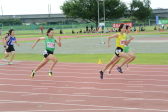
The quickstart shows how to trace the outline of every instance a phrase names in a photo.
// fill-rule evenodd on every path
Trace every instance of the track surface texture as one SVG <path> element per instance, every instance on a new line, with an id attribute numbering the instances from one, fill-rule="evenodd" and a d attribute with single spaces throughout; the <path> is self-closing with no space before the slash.
<path id="1" fill-rule="evenodd" d="M 35 68 L 40 62 L 15 61 L 13 65 L 8 65 L 3 62 L 0 63 L 0 112 L 66 112 L 120 112 L 168 112 L 168 65 L 129 65 L 130 70 L 128 72 L 123 66 L 123 73 L 122 74 L 117 71 L 115 67 L 112 71 L 112 75 L 108 76 L 106 72 L 104 75 L 104 79 L 99 79 L 99 72 L 106 64 L 102 64 L 74 63 L 57 63 L 53 71 L 53 77 L 48 76 L 48 70 L 51 64 L 51 61 L 41 69 L 37 71 L 34 78 L 30 78 L 31 70 Z"/>

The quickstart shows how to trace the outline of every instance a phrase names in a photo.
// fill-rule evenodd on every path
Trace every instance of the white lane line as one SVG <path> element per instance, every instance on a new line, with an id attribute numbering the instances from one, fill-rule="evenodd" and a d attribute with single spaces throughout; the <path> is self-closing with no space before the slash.
<path id="1" fill-rule="evenodd" d="M 53 95 L 58 96 L 64 96 L 79 97 L 87 97 L 91 98 L 89 97 L 94 98 L 102 98 L 105 99 L 103 98 L 114 99 L 128 99 L 131 97 L 118 97 L 104 96 L 99 96 L 93 95 L 95 96 L 80 94 L 82 95 L 78 94 L 60 94 L 46 93 L 37 93 L 23 92 L 18 92 L 4 91 L 0 91 L 0 93 L 6 93 L 4 94 L 10 93 L 11 94 L 12 93 L 24 95 L 42 95 L 55 96 Z M 154 100 L 158 101 L 161 101 L 168 102 L 168 99 L 151 99 L 143 98 L 145 102 L 146 101 L 156 101 Z M 129 93 L 144 93 L 142 92 L 126 92 Z"/>
<path id="2" fill-rule="evenodd" d="M 71 68 L 75 68 L 73 67 L 78 68 L 87 68 L 85 67 L 89 68 L 93 68 L 98 69 L 102 67 L 100 66 L 92 66 L 84 65 L 86 66 L 81 65 L 77 66 L 79 65 L 71 66 L 73 65 L 57 65 L 57 68 L 60 69 L 64 69 L 68 67 Z M 163 69 L 167 70 L 167 66 L 160 66 L 159 68 L 150 66 L 148 67 L 146 67 L 142 66 L 144 67 L 136 66 L 138 67 L 134 66 L 129 67 L 131 70 L 134 69 L 145 69 L 149 70 L 150 69 L 155 69 L 153 70 L 159 69 L 157 70 Z M 25 67 L 25 65 L 33 65 L 37 66 L 34 64 L 18 64 L 20 65 L 24 65 L 24 67 L 23 66 L 19 67 L 19 68 L 34 68 L 32 66 L 30 67 Z M 43 66 L 43 69 L 49 69 L 47 68 L 51 66 L 48 64 L 47 65 L 46 64 L 44 68 Z M 17 66 L 7 66 L 10 68 L 18 68 Z"/>
<path id="3" fill-rule="evenodd" d="M 115 76 L 142 76 L 147 77 L 151 76 L 152 77 L 157 77 L 155 76 L 160 77 L 168 77 L 168 75 L 164 74 L 166 75 L 145 75 L 131 74 L 122 74 L 116 73 L 112 75 Z M 60 72 L 56 71 L 56 73 L 61 74 L 68 74 L 66 73 L 71 74 L 72 73 L 73 74 L 77 74 L 75 75 L 81 74 L 85 74 L 89 75 L 92 74 L 93 76 L 93 74 L 97 75 L 97 73 L 96 72 L 92 73 L 88 73 L 74 72 Z M 37 76 L 36 74 L 36 77 L 47 76 L 49 75 L 39 75 L 39 73 L 46 73 L 46 71 L 38 71 L 37 75 L 38 74 Z M 11 74 L 3 73 L 1 72 L 0 74 L 5 75 L 24 75 L 29 76 L 29 74 Z M 79 78 L 81 77 L 72 76 L 68 76 L 66 77 L 72 77 Z M 63 76 L 53 76 L 56 77 L 65 77 Z M 6 71 L 14 71 L 12 70 L 3 70 Z M 107 79 L 114 79 L 112 78 L 104 78 Z M 97 77 L 92 77 L 95 78 L 99 78 Z M 21 70 L 16 70 L 19 71 Z M 22 70 L 25 71 L 27 70 Z M 29 72 L 31 71 L 26 71 Z M 165 71 L 164 73 L 166 73 Z M 84 76 L 83 78 L 85 78 Z M 120 79 L 119 77 L 118 79 Z"/>
<path id="4" fill-rule="evenodd" d="M 47 88 L 34 88 L 31 90 L 43 89 L 49 89 Z"/>
<path id="5" fill-rule="evenodd" d="M 168 110 L 154 109 L 153 107 L 151 110 L 150 108 L 147 109 L 147 108 L 114 107 L 114 106 L 101 106 L 101 105 L 82 105 L 83 104 L 49 103 L 50 102 L 14 101 L 14 100 L 7 100 L 7 101 L 2 102 L 0 101 L 0 103 L 4 104 L 4 103 L 13 104 L 13 103 L 16 104 L 16 103 L 19 103 L 20 104 L 20 103 L 29 103 L 29 104 L 64 105 L 64 106 L 79 106 L 79 107 L 85 107 L 85 108 L 89 108 L 89 107 L 95 107 L 99 109 L 96 109 L 96 110 L 100 110 L 101 108 L 106 108 L 106 109 L 102 109 L 102 110 L 117 109 L 117 110 L 137 110 L 138 111 L 138 110 L 142 110 L 142 111 L 152 111 L 153 112 L 153 111 L 156 111 L 159 112 L 159 111 L 164 111 L 167 112 Z M 70 109 L 70 110 L 85 110 L 85 109 Z M 34 110 L 31 110 L 30 112 L 33 112 Z M 38 112 L 39 110 L 35 110 L 36 111 Z M 90 109 L 86 109 L 86 110 L 90 110 Z M 95 109 L 91 109 L 91 110 L 95 110 Z M 56 111 L 56 110 L 52 110 L 52 111 Z M 42 110 L 42 111 L 45 111 L 45 110 Z M 47 110 L 48 111 L 48 110 Z M 66 110 L 67 111 L 67 110 Z M 9 111 L 8 112 L 9 112 Z"/>
<path id="6" fill-rule="evenodd" d="M 57 84 L 55 83 L 40 83 L 43 84 Z"/>
<path id="7" fill-rule="evenodd" d="M 142 94 L 144 92 L 126 92 L 124 93 L 131 94 L 137 94 L 135 93 L 139 94 Z"/>
<path id="8" fill-rule="evenodd" d="M 142 86 L 126 86 L 129 87 L 136 87 L 134 88 L 140 87 L 144 87 Z"/>
<path id="9" fill-rule="evenodd" d="M 142 81 L 127 81 L 130 82 L 138 82 L 136 83 L 140 82 L 144 82 Z"/>
<path id="10" fill-rule="evenodd" d="M 133 84 L 119 83 L 105 83 L 106 84 L 111 84 L 109 85 L 114 84 L 114 85 L 118 84 L 122 85 L 135 86 L 144 86 L 144 85 L 148 86 L 163 87 L 167 87 L 168 85 L 161 85 L 147 84 Z M 38 87 L 43 87 L 58 88 L 68 88 L 83 89 L 89 89 L 104 90 L 117 90 L 115 89 L 99 89 L 94 87 L 90 88 L 83 88 L 69 87 L 62 87 L 48 86 L 35 86 Z M 0 84 L 0 86 L 6 86 L 4 85 L 9 86 L 21 86 L 32 87 L 36 87 L 33 85 L 22 85 L 8 84 Z M 52 82 L 62 82 L 75 83 L 79 83 L 77 82 L 71 81 L 52 81 Z M 91 82 L 78 82 L 83 84 L 83 83 L 86 84 L 84 83 L 89 83 L 94 84 L 92 83 L 97 84 L 103 84 L 103 83 Z M 157 92 L 161 92 L 168 93 L 168 92 L 164 91 L 155 91 Z M 154 92 L 152 91 L 145 91 L 148 92 Z M 51 81 L 52 80 L 46 80 L 46 81 L 50 81 L 51 82 Z M 40 81 L 44 81 L 45 80 L 38 80 Z"/>
<path id="11" fill-rule="evenodd" d="M 28 94 L 30 93 L 21 95 L 22 96 L 31 96 L 38 95 L 40 94 L 32 93 Z"/>
<path id="12" fill-rule="evenodd" d="M 129 81 L 143 81 L 141 80 L 146 81 L 157 81 L 168 82 L 168 80 L 164 80 L 152 79 L 132 79 L 120 78 L 116 78 L 117 79 L 119 79 Z M 21 80 L 25 81 L 23 80 L 32 81 L 46 81 L 46 80 L 39 80 L 25 79 L 16 79 L 4 78 L 0 78 L 0 80 Z M 70 82 L 79 83 L 84 83 L 82 82 L 68 81 L 64 81 L 66 82 Z M 58 82 L 60 81 L 47 80 L 48 81 L 57 82 Z M 97 82 L 86 82 L 89 83 L 99 83 Z M 94 77 L 98 79 L 100 78 L 98 77 Z M 115 78 L 112 78 L 110 79 L 114 79 L 115 81 Z M 87 78 L 91 78 L 89 77 L 87 77 Z M 76 78 L 76 77 L 75 76 L 75 78 Z M 108 79 L 109 79 L 109 78 L 108 77 Z M 101 82 L 101 84 L 102 84 L 102 83 Z M 110 83 L 109 82 L 109 84 L 110 84 Z M 85 78 L 86 78 L 86 77 L 85 77 Z"/>
<path id="13" fill-rule="evenodd" d="M 109 111 L 107 112 L 112 111 L 110 112 L 117 111 L 126 111 L 126 110 L 130 112 L 134 112 L 139 110 L 144 111 L 148 111 L 155 112 L 153 111 L 158 112 L 168 112 L 168 110 L 164 110 L 154 109 L 147 109 L 139 108 L 141 109 L 133 108 L 128 108 L 130 107 L 122 109 L 121 107 L 121 109 L 118 107 L 113 107 L 115 108 L 103 109 L 99 109 L 101 108 L 95 109 L 70 109 L 56 110 L 37 110 L 23 111 L 26 112 L 80 112 L 78 111 L 82 112 L 80 111 L 84 112 L 83 111 L 87 112 L 90 111 L 88 112 L 97 111 L 102 111 L 106 112 Z M 17 112 L 15 111 L 2 111 L 5 112 Z M 16 111 L 19 112 L 24 112 L 22 111 Z"/>
<path id="14" fill-rule="evenodd" d="M 127 99 L 123 99 L 126 100 L 145 100 L 142 98 L 125 98 Z"/>
<path id="15" fill-rule="evenodd" d="M 84 101 L 86 100 L 67 100 L 64 102 L 77 102 Z"/>
<path id="16" fill-rule="evenodd" d="M 91 94 L 89 93 L 72 93 L 75 94 Z"/>

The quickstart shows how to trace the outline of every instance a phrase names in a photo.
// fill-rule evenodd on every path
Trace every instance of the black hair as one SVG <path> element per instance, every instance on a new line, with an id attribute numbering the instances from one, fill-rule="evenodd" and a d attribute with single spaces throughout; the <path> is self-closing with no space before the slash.
<path id="1" fill-rule="evenodd" d="M 9 35 L 11 35 L 12 31 L 15 31 L 12 29 L 9 30 Z"/>
<path id="2" fill-rule="evenodd" d="M 9 37 L 9 33 L 5 33 L 8 35 Z"/>
<path id="3" fill-rule="evenodd" d="M 121 30 L 125 25 L 126 24 L 121 24 L 118 30 L 120 33 L 121 31 Z"/>
<path id="4" fill-rule="evenodd" d="M 48 32 L 49 34 L 52 29 L 53 31 L 53 28 L 49 28 L 47 32 L 47 36 L 48 36 Z"/>
<path id="5" fill-rule="evenodd" d="M 127 29 L 131 26 L 128 25 L 126 25 L 126 29 Z"/>

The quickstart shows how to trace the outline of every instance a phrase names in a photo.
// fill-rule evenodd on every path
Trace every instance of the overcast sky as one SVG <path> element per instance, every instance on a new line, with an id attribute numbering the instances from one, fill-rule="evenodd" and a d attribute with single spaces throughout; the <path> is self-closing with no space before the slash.
<path id="1" fill-rule="evenodd" d="M 0 0 L 0 15 L 2 14 L 1 7 L 2 6 L 3 11 L 3 15 L 11 15 L 28 14 L 48 14 L 48 4 L 51 4 L 51 13 L 62 13 L 61 9 L 60 11 L 60 6 L 64 4 L 63 3 L 67 0 Z M 168 5 L 166 1 L 168 1 L 168 0 L 151 0 L 151 7 L 154 8 L 168 8 Z M 128 3 L 132 1 L 133 0 L 121 0 Z"/>

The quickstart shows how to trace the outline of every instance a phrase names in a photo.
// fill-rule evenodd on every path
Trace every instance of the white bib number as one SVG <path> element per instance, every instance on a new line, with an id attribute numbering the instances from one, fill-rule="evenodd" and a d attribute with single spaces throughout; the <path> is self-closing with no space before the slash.
<path id="1" fill-rule="evenodd" d="M 121 40 L 120 43 L 121 45 L 125 45 L 125 40 Z"/>
<path id="2" fill-rule="evenodd" d="M 12 41 L 11 44 L 14 45 L 15 41 Z"/>
<path id="3" fill-rule="evenodd" d="M 50 48 L 54 48 L 55 46 L 55 44 L 50 42 L 47 42 L 47 47 Z"/>

